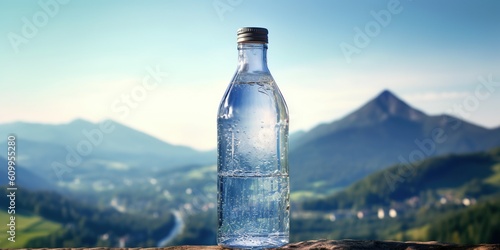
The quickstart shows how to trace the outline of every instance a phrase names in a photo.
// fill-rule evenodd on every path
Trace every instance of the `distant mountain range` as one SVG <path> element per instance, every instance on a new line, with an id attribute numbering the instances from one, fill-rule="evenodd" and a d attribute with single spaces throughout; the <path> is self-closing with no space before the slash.
<path id="1" fill-rule="evenodd" d="M 18 155 L 18 162 L 35 173 L 48 180 L 59 180 L 56 171 L 63 172 L 67 170 L 73 174 L 69 175 L 63 174 L 65 178 L 74 178 L 79 174 L 90 174 L 103 176 L 107 173 L 134 170 L 132 174 L 136 176 L 141 175 L 137 169 L 149 175 L 151 170 L 169 169 L 188 164 L 214 164 L 216 157 L 214 151 L 208 152 L 201 152 L 188 147 L 169 144 L 154 137 L 110 120 L 99 123 L 92 123 L 78 118 L 70 123 L 57 125 L 17 122 L 0 125 L 0 136 L 7 138 L 8 133 L 17 135 Z M 0 150 L 6 153 L 6 144 L 0 144 Z"/>
<path id="2" fill-rule="evenodd" d="M 327 193 L 335 188 L 347 186 L 371 173 L 396 163 L 402 163 L 421 160 L 427 157 L 449 153 L 462 153 L 483 151 L 500 145 L 500 128 L 488 129 L 466 122 L 453 116 L 445 115 L 429 116 L 418 110 L 411 107 L 390 92 L 386 90 L 354 112 L 339 120 L 326 124 L 322 124 L 305 133 L 297 135 L 293 138 L 290 154 L 290 167 L 292 187 L 292 191 L 298 191 L 303 190 L 323 193 Z"/>
<path id="3" fill-rule="evenodd" d="M 389 91 L 384 91 L 354 112 L 339 120 L 326 124 L 322 124 L 306 132 L 302 131 L 291 135 L 289 156 L 292 192 L 305 191 L 313 195 L 320 193 L 327 194 L 336 189 L 345 187 L 376 171 L 397 163 L 411 162 L 432 156 L 450 153 L 463 153 L 487 150 L 500 145 L 500 128 L 489 129 L 478 126 L 448 115 L 429 116 L 405 103 Z M 0 124 L 0 136 L 4 138 L 11 133 L 17 135 L 18 151 L 18 163 L 41 178 L 53 181 L 85 181 L 94 183 L 103 179 L 110 183 L 126 177 L 139 178 L 151 178 L 159 171 L 190 165 L 206 166 L 216 162 L 216 151 L 201 152 L 188 147 L 169 144 L 156 138 L 113 121 L 108 120 L 100 123 L 93 123 L 80 119 L 68 123 L 55 125 L 20 122 Z M 6 152 L 6 143 L 0 145 L 0 151 Z"/>

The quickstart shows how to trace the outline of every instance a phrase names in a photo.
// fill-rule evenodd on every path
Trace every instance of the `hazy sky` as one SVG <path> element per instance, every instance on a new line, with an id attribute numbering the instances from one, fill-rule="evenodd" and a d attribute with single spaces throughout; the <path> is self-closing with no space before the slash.
<path id="1" fill-rule="evenodd" d="M 23 121 L 46 123 L 65 123 L 79 117 L 95 122 L 110 118 L 174 144 L 182 144 L 201 149 L 216 148 L 216 113 L 219 102 L 236 68 L 237 59 L 236 30 L 244 26 L 258 26 L 269 28 L 269 67 L 289 106 L 292 131 L 311 128 L 319 123 L 338 119 L 357 108 L 384 89 L 389 89 L 413 106 L 429 114 L 451 113 L 490 128 L 500 126 L 500 1 L 425 1 L 421 0 L 379 1 L 254 1 L 247 0 L 183 1 L 147 0 L 137 1 L 67 0 L 0 0 L 0 123 Z M 491 77 L 494 82 L 486 86 L 480 81 L 481 77 L 487 80 Z M 462 104 L 461 116 L 450 108 Z"/>

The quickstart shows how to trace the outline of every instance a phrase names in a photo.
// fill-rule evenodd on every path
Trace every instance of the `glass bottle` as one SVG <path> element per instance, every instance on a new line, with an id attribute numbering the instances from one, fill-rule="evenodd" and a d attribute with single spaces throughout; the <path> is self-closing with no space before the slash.
<path id="1" fill-rule="evenodd" d="M 250 248 L 278 247 L 289 242 L 289 182 L 288 159 L 288 140 L 289 118 L 286 103 L 267 66 L 267 54 L 268 30 L 263 28 L 246 27 L 238 30 L 238 68 L 220 103 L 217 119 L 218 145 L 218 227 L 217 238 L 218 244 L 229 247 Z"/>

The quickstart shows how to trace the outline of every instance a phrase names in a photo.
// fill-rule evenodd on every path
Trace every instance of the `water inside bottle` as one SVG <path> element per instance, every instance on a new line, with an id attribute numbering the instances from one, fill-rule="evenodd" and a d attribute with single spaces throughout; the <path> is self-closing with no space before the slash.
<path id="1" fill-rule="evenodd" d="M 288 132 L 288 119 L 284 102 L 273 82 L 246 82 L 232 84 L 219 110 L 218 125 L 218 214 L 219 219 L 218 232 L 218 243 L 226 246 L 242 248 L 255 248 L 276 247 L 288 243 L 289 235 L 289 195 L 288 164 L 285 157 L 287 148 Z"/>

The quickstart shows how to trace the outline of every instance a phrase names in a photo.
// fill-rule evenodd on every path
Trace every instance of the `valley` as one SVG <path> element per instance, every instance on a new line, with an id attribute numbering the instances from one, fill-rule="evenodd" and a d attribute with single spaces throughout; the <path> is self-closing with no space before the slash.
<path id="1" fill-rule="evenodd" d="M 339 239 L 344 238 L 366 239 L 419 240 L 435 239 L 465 243 L 498 242 L 495 236 L 499 226 L 492 218 L 498 215 L 500 188 L 500 128 L 487 129 L 448 115 L 428 115 L 410 106 L 388 91 L 384 91 L 345 117 L 327 124 L 321 124 L 310 130 L 292 134 L 290 138 L 291 213 L 291 241 L 319 238 Z M 114 129 L 108 133 L 96 132 L 102 124 L 76 120 L 67 124 L 51 125 L 20 122 L 0 125 L 0 135 L 14 132 L 18 139 L 20 157 L 18 162 L 19 206 L 28 229 L 20 229 L 17 236 L 22 247 L 149 246 L 191 244 L 215 244 L 216 212 L 217 193 L 216 188 L 217 172 L 215 151 L 198 151 L 184 146 L 172 145 L 113 121 L 105 121 Z M 92 143 L 92 152 L 86 155 L 77 150 L 84 142 Z M 1 178 L 0 185 L 7 185 L 7 178 Z M 61 176 L 55 167 L 65 171 Z M 0 150 L 5 151 L 5 145 L 0 145 Z M 0 157 L 0 165 L 6 161 Z"/>

